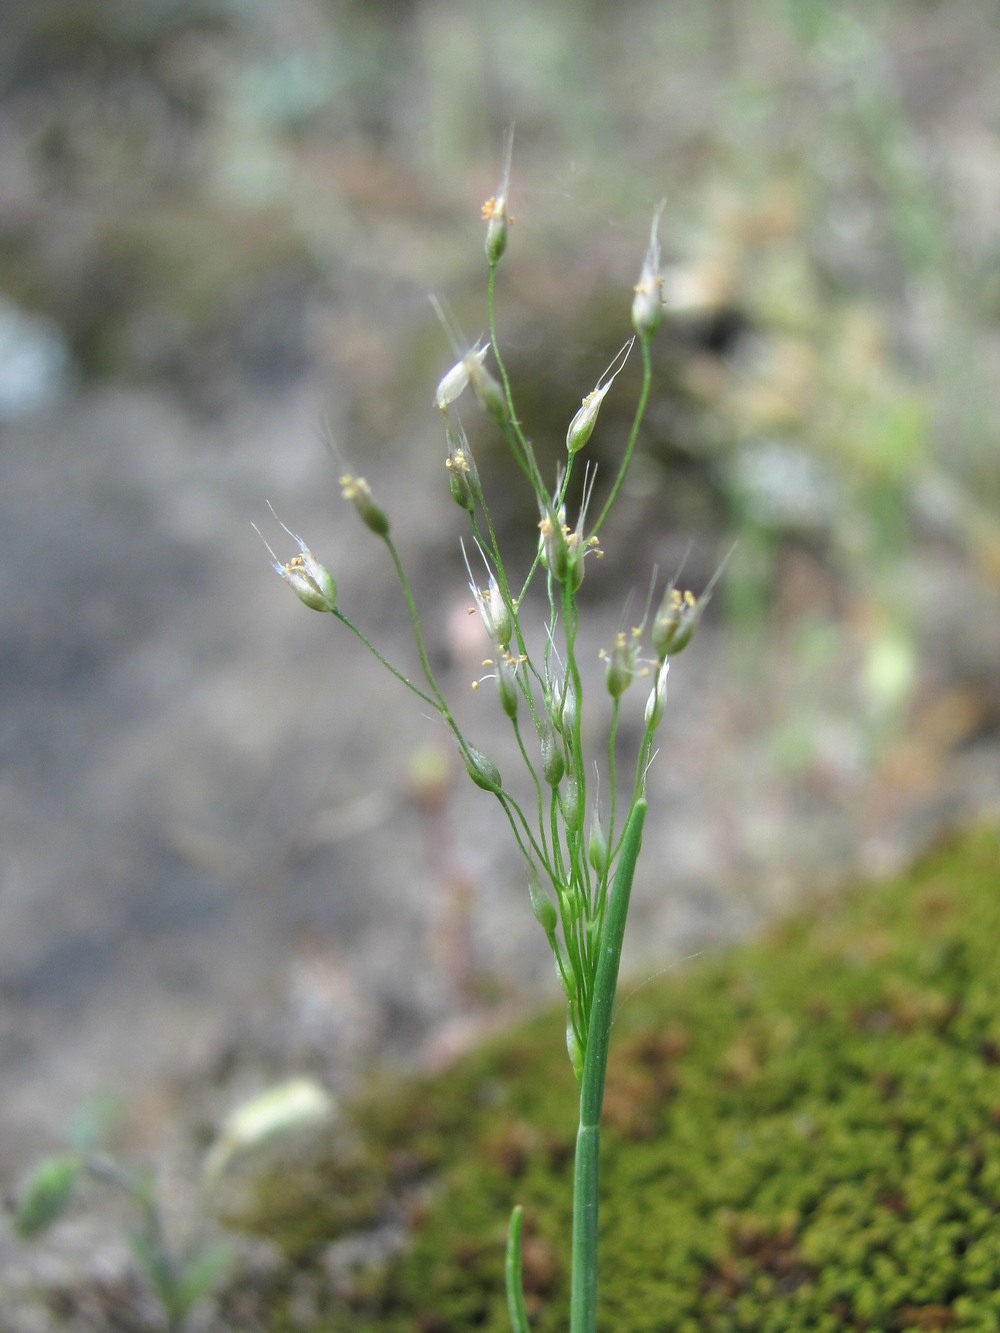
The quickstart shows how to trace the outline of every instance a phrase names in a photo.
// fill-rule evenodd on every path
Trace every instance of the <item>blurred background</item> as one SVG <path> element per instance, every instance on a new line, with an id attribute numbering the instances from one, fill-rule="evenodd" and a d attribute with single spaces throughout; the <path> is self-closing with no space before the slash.
<path id="1" fill-rule="evenodd" d="M 819 890 L 899 864 L 942 829 L 1000 810 L 1000 6 L 985 0 L 711 3 L 494 0 L 7 0 L 0 63 L 0 560 L 2 723 L 0 934 L 0 1179 L 8 1184 L 91 1097 L 120 1096 L 128 1149 L 155 1158 L 206 1133 L 222 1107 L 284 1074 L 309 1068 L 341 1092 L 375 1061 L 440 1062 L 520 1007 L 555 995 L 550 963 L 497 809 L 458 774 L 447 739 L 338 626 L 304 610 L 274 576 L 252 521 L 286 559 L 293 551 L 266 504 L 332 569 L 344 610 L 405 669 L 412 661 L 402 604 L 381 548 L 339 498 L 340 459 L 366 476 L 389 513 L 416 585 L 433 654 L 474 742 L 504 755 L 493 692 L 469 693 L 482 650 L 468 639 L 467 592 L 433 389 L 453 357 L 427 299 L 436 292 L 473 341 L 486 324 L 480 203 L 497 188 L 504 130 L 516 121 L 510 246 L 498 279 L 498 323 L 523 421 L 553 474 L 569 419 L 629 333 L 629 304 L 659 200 L 668 316 L 655 344 L 655 389 L 630 484 L 586 582 L 592 656 L 641 610 L 653 566 L 699 591 L 737 542 L 698 638 L 674 666 L 628 960 L 639 981 Z M 466 411 L 467 425 L 513 561 L 530 560 L 538 515 L 486 429 Z M 608 397 L 590 450 L 605 474 L 622 448 L 637 385 L 631 365 Z"/>

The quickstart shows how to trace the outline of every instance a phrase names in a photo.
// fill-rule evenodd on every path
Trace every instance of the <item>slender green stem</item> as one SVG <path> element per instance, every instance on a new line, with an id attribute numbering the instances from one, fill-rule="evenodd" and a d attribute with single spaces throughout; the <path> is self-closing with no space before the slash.
<path id="1" fill-rule="evenodd" d="M 544 798 L 540 780 L 525 747 L 521 730 L 515 717 L 512 724 L 517 744 L 523 761 L 531 777 L 535 789 L 538 825 L 542 848 L 547 853 L 543 864 L 547 872 L 551 875 L 551 867 L 548 859 L 544 809 Z"/>
<path id="2" fill-rule="evenodd" d="M 506 789 L 502 788 L 494 794 L 504 810 L 519 848 L 526 861 L 530 864 L 533 856 L 528 850 L 529 845 L 541 865 L 547 865 L 544 849 L 534 836 L 523 812 L 518 804 Z M 515 813 L 524 831 L 527 843 L 522 838 L 515 817 Z M 455 734 L 459 736 L 463 745 L 467 744 L 456 726 Z"/>
<path id="3" fill-rule="evenodd" d="M 549 805 L 549 816 L 550 834 L 552 845 L 552 864 L 554 877 L 560 885 L 565 886 L 567 879 L 567 872 L 563 856 L 563 850 L 559 832 L 559 813 L 557 796 L 555 791 L 551 791 Z"/>
<path id="4" fill-rule="evenodd" d="M 518 599 L 518 605 L 522 602 L 527 593 L 535 573 L 541 562 L 541 547 L 536 553 L 532 564 L 522 586 Z"/>
<path id="5" fill-rule="evenodd" d="M 580 1100 L 580 1116 L 576 1151 L 574 1185 L 570 1333 L 595 1333 L 597 1305 L 600 1130 L 612 1014 L 631 888 L 640 848 L 647 802 L 641 795 L 635 802 L 628 820 L 602 935 L 588 1028 Z"/>
<path id="6" fill-rule="evenodd" d="M 620 696 L 614 698 L 608 741 L 608 769 L 610 797 L 607 835 L 609 847 L 614 845 L 617 810 L 617 735 L 620 718 Z"/>
<path id="7" fill-rule="evenodd" d="M 597 1267 L 598 1245 L 598 1201 L 600 1139 L 598 1125 L 585 1125 L 581 1119 L 577 1133 L 575 1160 L 570 1327 L 570 1333 L 594 1333 L 596 1326 L 598 1271 Z"/>
<path id="8" fill-rule="evenodd" d="M 496 264 L 490 264 L 487 296 L 490 343 L 502 381 L 509 418 L 502 428 L 509 448 L 530 482 L 540 503 L 544 499 L 546 491 L 533 450 L 518 421 L 508 374 L 498 344 L 495 321 L 495 294 Z"/>
<path id="9" fill-rule="evenodd" d="M 575 649 L 578 626 L 578 613 L 573 591 L 568 581 L 563 586 L 563 627 L 567 657 L 567 682 L 571 686 L 577 701 L 583 698 L 583 687 Z M 586 782 L 582 742 L 582 710 L 578 705 L 574 712 L 569 758 L 574 776 L 578 782 L 581 802 L 585 802 Z"/>
<path id="10" fill-rule="evenodd" d="M 514 1333 L 531 1333 L 523 1293 L 521 1238 L 523 1211 L 522 1206 L 516 1205 L 512 1212 L 509 1225 L 505 1268 L 508 1309 L 512 1327 Z"/>
<path id="11" fill-rule="evenodd" d="M 413 636 L 425 677 L 434 697 L 426 699 L 440 714 L 450 729 L 466 761 L 472 764 L 473 758 L 469 744 L 454 718 L 435 678 L 426 647 L 421 624 L 412 588 L 397 550 L 387 533 L 382 538 L 389 552 L 409 611 Z M 500 789 L 495 793 L 506 815 L 522 854 L 530 861 L 530 856 L 518 826 L 518 821 L 524 831 L 527 841 L 540 861 L 544 862 L 544 856 L 519 805 L 506 790 Z M 406 684 L 413 688 L 398 672 L 392 671 Z"/>
<path id="12" fill-rule="evenodd" d="M 430 697 L 387 660 L 375 646 L 355 624 L 338 609 L 334 609 L 332 614 L 354 634 L 367 648 L 381 665 L 424 702 L 440 712 L 440 706 L 437 700 Z"/>
<path id="13" fill-rule="evenodd" d="M 640 343 L 643 365 L 643 376 L 642 385 L 625 452 L 611 492 L 591 532 L 591 536 L 597 536 L 615 502 L 626 477 L 645 411 L 650 391 L 652 375 L 648 338 L 641 338 Z"/>
<path id="14" fill-rule="evenodd" d="M 571 973 L 567 971 L 568 956 L 564 956 L 565 952 L 560 945 L 556 931 L 554 930 L 547 934 L 548 942 L 553 955 L 556 971 L 563 989 L 569 999 L 574 992 L 572 985 Z"/>
<path id="15" fill-rule="evenodd" d="M 464 748 L 463 739 L 457 729 L 433 672 L 423 636 L 423 632 L 412 589 L 396 547 L 390 536 L 385 534 L 383 540 L 390 554 L 400 586 L 403 592 L 410 617 L 413 636 L 425 678 L 436 701 L 435 705 L 449 723 Z"/>

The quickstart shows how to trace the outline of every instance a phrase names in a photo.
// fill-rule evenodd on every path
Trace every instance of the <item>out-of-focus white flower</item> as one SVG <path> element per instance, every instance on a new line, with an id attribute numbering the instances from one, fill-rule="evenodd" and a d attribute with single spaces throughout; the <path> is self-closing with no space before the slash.
<path id="1" fill-rule="evenodd" d="M 436 405 L 443 411 L 458 399 L 470 382 L 470 378 L 482 364 L 489 350 L 487 346 L 476 345 L 449 369 L 439 382 L 435 396 Z"/>
<path id="2" fill-rule="evenodd" d="M 274 1086 L 238 1106 L 225 1117 L 218 1137 L 206 1157 L 204 1170 L 209 1178 L 218 1177 L 236 1155 L 259 1147 L 281 1135 L 321 1124 L 333 1116 L 336 1104 L 330 1094 L 313 1079 L 302 1077 Z"/>

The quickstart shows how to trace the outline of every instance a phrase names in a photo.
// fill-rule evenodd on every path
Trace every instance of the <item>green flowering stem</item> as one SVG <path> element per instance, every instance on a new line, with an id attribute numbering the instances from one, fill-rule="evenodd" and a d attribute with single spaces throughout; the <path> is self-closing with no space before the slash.
<path id="1" fill-rule="evenodd" d="M 412 589 L 396 547 L 388 533 L 380 534 L 388 550 L 402 591 L 408 608 L 413 636 L 425 678 L 434 696 L 434 705 L 459 737 L 460 745 L 462 740 L 451 717 L 450 711 L 434 676 L 425 643 L 421 624 Z M 466 748 L 463 744 L 463 753 Z"/>
<path id="2" fill-rule="evenodd" d="M 441 715 L 455 736 L 463 757 L 468 761 L 471 757 L 468 743 L 455 722 L 436 683 L 425 646 L 412 590 L 395 548 L 388 538 L 384 538 L 389 547 L 410 613 L 417 648 L 425 674 L 437 697 L 433 697 L 423 691 L 389 661 L 384 656 L 358 627 L 337 608 L 331 613 L 364 644 L 380 664 L 415 695 Z M 504 789 L 494 792 L 504 810 L 522 854 L 530 864 L 531 858 L 529 846 L 547 866 L 544 846 L 540 847 L 534 838 L 526 818 L 514 799 Z M 517 819 L 523 828 L 527 839 L 527 844 L 518 827 Z"/>
<path id="3" fill-rule="evenodd" d="M 530 805 L 538 825 L 534 830 L 492 760 L 467 741 L 435 678 L 411 584 L 390 534 L 390 523 L 364 478 L 348 474 L 341 478 L 342 491 L 368 529 L 385 543 L 405 600 L 420 668 L 412 680 L 388 661 L 336 607 L 336 585 L 299 537 L 287 529 L 300 553 L 275 569 L 309 608 L 334 613 L 387 669 L 442 720 L 457 744 L 471 781 L 499 801 L 527 867 L 531 909 L 545 933 L 568 1004 L 567 1051 L 581 1092 L 574 1183 L 570 1333 L 596 1333 L 600 1136 L 610 1031 L 625 925 L 647 808 L 643 785 L 665 699 L 667 656 L 687 644 L 705 601 L 670 587 L 650 631 L 659 671 L 646 708 L 632 797 L 623 820 L 618 800 L 620 697 L 637 671 L 638 645 L 647 621 L 633 631 L 634 643 L 619 633 L 608 662 L 606 685 L 614 703 L 606 759 L 611 788 L 609 829 L 604 833 L 599 798 L 588 805 L 582 710 L 583 684 L 578 657 L 580 618 L 576 595 L 584 575 L 584 563 L 624 485 L 649 399 L 652 378 L 649 342 L 663 314 L 657 210 L 632 308 L 632 323 L 642 351 L 642 384 L 623 456 L 591 535 L 585 531 L 596 471 L 586 464 L 576 529 L 566 524 L 566 508 L 575 458 L 590 438 L 602 400 L 624 365 L 635 339 L 621 349 L 578 409 L 567 430 L 565 463 L 557 472 L 554 492 L 544 485 L 535 451 L 519 420 L 495 329 L 496 268 L 507 244 L 511 139 L 507 137 L 502 185 L 485 205 L 489 339 L 501 382 L 482 366 L 488 351 L 481 338 L 469 348 L 453 329 L 439 302 L 435 304 L 459 358 L 439 383 L 435 397 L 444 419 L 451 495 L 466 514 L 488 577 L 480 588 L 465 556 L 470 588 L 494 653 L 498 694 L 532 787 Z M 540 539 L 519 596 L 514 594 L 468 440 L 448 409 L 470 385 L 485 414 L 499 426 L 511 454 L 533 490 L 538 508 Z M 521 1207 L 511 1217 L 506 1250 L 507 1300 L 513 1333 L 530 1333 L 522 1285 Z M 549 614 L 540 667 L 529 652 L 520 621 L 521 604 L 541 566 Z M 520 732 L 525 710 L 530 717 L 538 749 Z"/>
<path id="4" fill-rule="evenodd" d="M 643 367 L 643 377 L 641 389 L 625 452 L 611 492 L 591 532 L 591 536 L 597 536 L 615 502 L 626 477 L 645 411 L 651 387 L 652 373 L 648 338 L 639 338 Z"/>
<path id="5" fill-rule="evenodd" d="M 580 1116 L 575 1159 L 570 1322 L 570 1333 L 595 1333 L 597 1302 L 600 1123 L 602 1114 L 610 1030 L 626 919 L 634 874 L 640 849 L 647 802 L 642 796 L 634 804 L 626 826 L 602 935 L 588 1028 L 580 1100 Z"/>
<path id="6" fill-rule="evenodd" d="M 426 646 L 413 590 L 398 552 L 390 536 L 386 533 L 379 533 L 388 550 L 410 615 L 412 633 L 425 678 L 433 695 L 433 699 L 427 697 L 389 664 L 384 663 L 395 676 L 434 707 L 450 729 L 471 772 L 476 765 L 476 757 L 451 712 L 435 678 Z M 522 855 L 530 862 L 529 846 L 539 859 L 544 861 L 544 856 L 519 805 L 505 788 L 492 786 L 487 789 L 492 791 L 502 806 Z"/>
<path id="7" fill-rule="evenodd" d="M 490 343 L 500 375 L 509 417 L 502 427 L 507 444 L 519 466 L 531 484 L 539 500 L 545 499 L 545 486 L 533 450 L 518 421 L 508 374 L 500 351 L 496 332 L 495 315 L 495 295 L 496 263 L 491 263 L 489 269 L 487 299 Z"/>
<path id="8" fill-rule="evenodd" d="M 556 877 L 550 862 L 546 834 L 544 807 L 544 797 L 540 780 L 526 749 L 521 731 L 516 718 L 511 721 L 521 757 L 530 775 L 534 786 L 536 799 L 537 822 L 541 849 L 543 854 L 542 863 L 550 878 Z"/>
<path id="9" fill-rule="evenodd" d="M 382 666 L 419 698 L 428 705 L 439 711 L 440 707 L 437 701 L 424 692 L 399 670 L 391 664 L 359 628 L 346 616 L 339 609 L 335 608 L 332 613 L 338 620 L 360 640 Z"/>
<path id="10" fill-rule="evenodd" d="M 618 784 L 617 765 L 617 738 L 621 712 L 621 697 L 614 697 L 611 722 L 609 727 L 608 748 L 608 769 L 610 796 L 609 802 L 608 839 L 609 846 L 614 846 L 617 809 L 617 788 Z"/>
<path id="11" fill-rule="evenodd" d="M 530 1333 L 523 1291 L 521 1238 L 523 1211 L 521 1205 L 517 1205 L 512 1212 L 509 1225 L 505 1266 L 508 1309 L 513 1333 Z"/>

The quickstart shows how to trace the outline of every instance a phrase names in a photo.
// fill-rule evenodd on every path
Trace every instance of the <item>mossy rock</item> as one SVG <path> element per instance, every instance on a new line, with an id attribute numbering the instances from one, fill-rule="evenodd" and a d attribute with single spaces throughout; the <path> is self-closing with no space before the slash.
<path id="1" fill-rule="evenodd" d="M 611 1331 L 960 1330 L 996 1330 L 1000 1320 L 1000 839 L 994 830 L 970 833 L 938 848 L 906 875 L 817 905 L 757 942 L 696 963 L 644 989 L 622 1006 L 612 1037 L 604 1136 L 600 1329 Z M 375 1090 L 353 1108 L 330 1159 L 262 1181 L 255 1215 L 243 1224 L 283 1246 L 290 1263 L 270 1291 L 266 1328 L 443 1333 L 509 1329 L 503 1292 L 503 1233 L 513 1203 L 525 1208 L 525 1282 L 534 1333 L 566 1328 L 569 1224 L 576 1093 L 561 1046 L 561 1015 L 552 1012 L 484 1047 L 443 1075 Z M 330 1243 L 345 1235 L 376 1234 L 393 1222 L 404 1243 L 374 1263 L 338 1268 Z M 311 1292 L 309 1318 L 302 1319 L 303 1282 Z"/>

